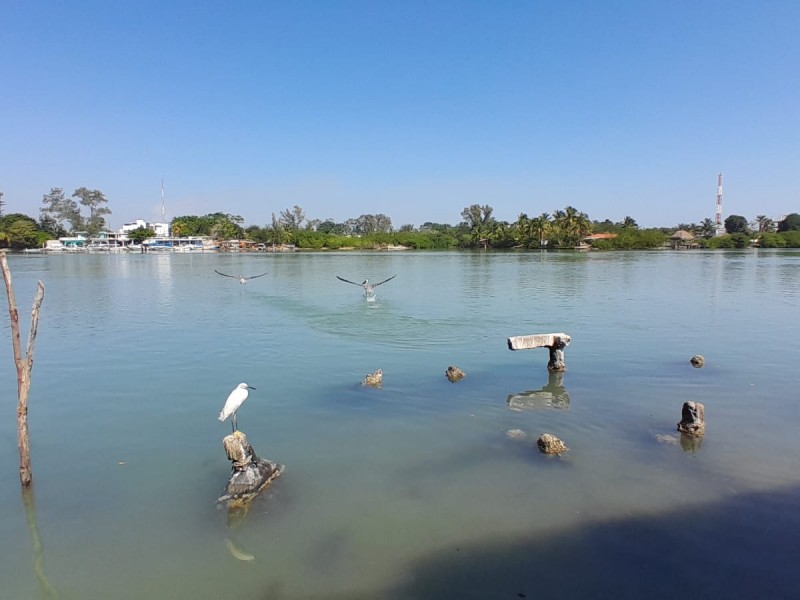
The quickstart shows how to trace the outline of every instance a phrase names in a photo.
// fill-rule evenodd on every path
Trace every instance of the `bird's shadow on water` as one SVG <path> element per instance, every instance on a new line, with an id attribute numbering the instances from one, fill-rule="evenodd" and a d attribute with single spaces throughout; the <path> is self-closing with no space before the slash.
<path id="1" fill-rule="evenodd" d="M 558 598 L 673 599 L 677 597 L 712 598 L 795 598 L 800 580 L 795 564 L 800 555 L 800 486 L 776 491 L 739 494 L 714 503 L 684 507 L 673 511 L 580 526 L 541 534 L 521 535 L 512 540 L 496 540 L 456 546 L 421 556 L 405 568 L 405 582 L 382 590 L 338 595 L 328 593 L 317 597 L 331 599 L 438 600 L 445 598 L 485 600 L 551 597 Z"/>

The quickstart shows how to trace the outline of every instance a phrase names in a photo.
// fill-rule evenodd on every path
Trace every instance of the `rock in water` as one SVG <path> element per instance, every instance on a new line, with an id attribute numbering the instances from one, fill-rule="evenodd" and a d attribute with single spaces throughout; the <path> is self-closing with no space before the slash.
<path id="1" fill-rule="evenodd" d="M 226 487 L 224 495 L 218 498 L 218 502 L 226 502 L 230 504 L 245 504 L 254 498 L 274 480 L 282 474 L 284 466 L 271 461 L 257 457 L 245 434 L 238 430 L 223 439 L 223 444 L 227 457 L 232 463 L 232 472 Z"/>
<path id="2" fill-rule="evenodd" d="M 447 369 L 445 373 L 449 381 L 454 383 L 464 378 L 465 374 L 463 370 L 456 366 L 450 365 Z"/>
<path id="3" fill-rule="evenodd" d="M 699 355 L 694 355 L 690 360 L 691 365 L 696 368 L 700 368 L 704 366 L 704 364 L 705 360 L 703 356 L 698 354 Z"/>
<path id="4" fill-rule="evenodd" d="M 362 386 L 381 387 L 383 374 L 382 369 L 378 369 L 372 373 L 367 374 L 362 381 Z"/>
<path id="5" fill-rule="evenodd" d="M 548 433 L 544 433 L 537 439 L 537 445 L 540 451 L 546 454 L 560 454 L 567 451 L 568 449 L 564 442 L 554 435 Z"/>
<path id="6" fill-rule="evenodd" d="M 682 416 L 681 420 L 677 425 L 677 430 L 682 433 L 696 437 L 703 436 L 705 431 L 704 414 L 704 404 L 697 402 L 690 401 L 684 403 L 682 409 Z"/>

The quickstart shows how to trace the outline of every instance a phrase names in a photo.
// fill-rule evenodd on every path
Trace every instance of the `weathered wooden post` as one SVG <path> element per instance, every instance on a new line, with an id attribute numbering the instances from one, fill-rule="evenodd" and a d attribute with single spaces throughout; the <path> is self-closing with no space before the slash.
<path id="1" fill-rule="evenodd" d="M 547 366 L 549 371 L 554 372 L 562 372 L 566 371 L 566 367 L 564 353 L 564 348 L 571 342 L 571 336 L 564 333 L 550 333 L 548 334 L 538 334 L 508 337 L 507 341 L 509 350 L 515 351 L 543 347 L 548 347 L 550 354 L 550 358 Z"/>
<path id="2" fill-rule="evenodd" d="M 14 294 L 11 274 L 8 265 L 5 251 L 0 251 L 0 263 L 7 292 L 10 318 L 11 322 L 12 343 L 14 358 L 17 374 L 18 394 L 17 417 L 18 443 L 20 462 L 19 473 L 22 486 L 30 486 L 32 479 L 27 415 L 29 411 L 27 407 L 31 381 L 30 376 L 33 364 L 34 346 L 38 329 L 39 311 L 44 295 L 44 285 L 42 281 L 38 281 L 37 291 L 33 303 L 31 319 L 31 327 L 27 343 L 25 357 L 22 356 L 19 327 L 19 317 Z"/>

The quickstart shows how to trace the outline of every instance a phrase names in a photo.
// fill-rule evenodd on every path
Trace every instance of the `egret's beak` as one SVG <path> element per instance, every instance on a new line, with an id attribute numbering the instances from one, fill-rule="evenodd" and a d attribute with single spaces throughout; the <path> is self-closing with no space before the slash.
<path id="1" fill-rule="evenodd" d="M 247 389 L 251 389 L 255 390 L 257 388 L 250 386 L 246 386 L 249 388 Z"/>

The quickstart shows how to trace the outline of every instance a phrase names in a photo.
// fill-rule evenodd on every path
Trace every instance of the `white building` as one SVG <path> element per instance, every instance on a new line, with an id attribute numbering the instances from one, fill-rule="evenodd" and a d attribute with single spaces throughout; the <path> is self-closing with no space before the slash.
<path id="1" fill-rule="evenodd" d="M 169 237 L 170 234 L 169 229 L 169 224 L 166 223 L 148 222 L 138 219 L 134 222 L 124 224 L 118 231 L 119 234 L 127 235 L 130 232 L 140 228 L 148 228 L 154 231 L 156 237 Z"/>

